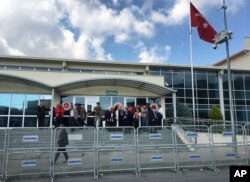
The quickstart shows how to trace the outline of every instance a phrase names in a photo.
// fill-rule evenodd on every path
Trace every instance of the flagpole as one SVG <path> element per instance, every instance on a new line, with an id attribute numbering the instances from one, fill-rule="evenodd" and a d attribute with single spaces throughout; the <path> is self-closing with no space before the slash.
<path id="1" fill-rule="evenodd" d="M 191 16 L 189 16 L 189 39 L 190 47 L 189 45 L 190 49 L 190 61 L 191 73 L 191 77 L 192 93 L 192 100 L 193 110 L 192 108 L 193 112 L 193 119 L 194 125 L 196 124 L 195 119 L 196 118 L 195 115 L 195 102 L 194 87 L 194 78 L 193 65 L 193 61 L 192 46 L 192 33 L 191 20 Z"/>
<path id="2" fill-rule="evenodd" d="M 234 115 L 233 103 L 232 94 L 232 85 L 231 72 L 230 63 L 229 46 L 229 41 L 226 37 L 225 41 L 226 45 L 227 64 L 227 68 L 228 80 L 229 98 L 230 110 L 231 126 L 233 134 L 233 142 L 236 142 L 235 128 Z M 224 21 L 225 31 L 228 32 L 226 12 L 227 7 L 225 3 L 225 0 L 223 0 L 223 4 L 222 7 L 224 15 Z"/>

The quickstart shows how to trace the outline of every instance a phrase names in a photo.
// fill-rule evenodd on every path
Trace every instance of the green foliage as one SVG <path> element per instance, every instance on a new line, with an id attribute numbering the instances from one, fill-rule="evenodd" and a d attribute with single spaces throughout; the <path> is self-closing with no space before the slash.
<path id="1" fill-rule="evenodd" d="M 177 106 L 177 117 L 186 117 L 191 118 L 192 117 L 192 113 L 191 112 L 184 104 L 180 103 L 178 103 Z"/>
<path id="2" fill-rule="evenodd" d="M 219 120 L 223 120 L 223 116 L 219 108 L 220 107 L 218 107 L 214 105 L 213 105 L 211 109 L 208 114 L 209 119 Z"/>
<path id="3" fill-rule="evenodd" d="M 192 117 L 192 113 L 185 105 L 181 103 L 177 103 L 176 107 L 177 117 L 187 117 L 191 118 Z M 171 108 L 172 109 L 167 109 L 166 112 L 166 117 L 173 117 L 173 109 Z"/>

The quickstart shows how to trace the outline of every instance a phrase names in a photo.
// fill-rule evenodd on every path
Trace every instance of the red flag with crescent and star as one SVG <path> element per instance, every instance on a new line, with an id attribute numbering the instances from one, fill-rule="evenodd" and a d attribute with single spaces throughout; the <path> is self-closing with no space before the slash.
<path id="1" fill-rule="evenodd" d="M 190 1 L 190 13 L 191 23 L 191 27 L 197 27 L 198 33 L 200 38 L 205 41 L 210 43 L 214 43 L 215 41 L 215 36 L 217 33 L 214 29 L 203 16 L 195 7 Z"/>

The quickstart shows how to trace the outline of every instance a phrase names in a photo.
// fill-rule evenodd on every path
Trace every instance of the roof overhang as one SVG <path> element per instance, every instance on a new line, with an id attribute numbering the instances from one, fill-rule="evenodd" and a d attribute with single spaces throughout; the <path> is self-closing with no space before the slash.
<path id="1" fill-rule="evenodd" d="M 104 78 L 102 79 L 91 79 L 79 81 L 61 85 L 56 87 L 57 90 L 61 92 L 63 92 L 75 89 L 82 88 L 92 87 L 105 86 L 115 86 L 132 88 L 144 90 L 149 92 L 154 93 L 161 96 L 165 96 L 170 94 L 174 92 L 176 92 L 177 91 L 157 84 L 153 84 L 148 82 L 132 79 L 114 78 Z"/>

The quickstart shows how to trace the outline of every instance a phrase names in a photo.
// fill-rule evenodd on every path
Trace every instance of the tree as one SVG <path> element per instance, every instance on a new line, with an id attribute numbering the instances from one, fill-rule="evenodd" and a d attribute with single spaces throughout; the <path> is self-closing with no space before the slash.
<path id="1" fill-rule="evenodd" d="M 209 119 L 219 120 L 223 120 L 223 116 L 218 106 L 215 105 L 214 104 L 208 114 Z"/>
<path id="2" fill-rule="evenodd" d="M 178 103 L 178 101 L 176 107 L 177 117 L 185 117 L 190 118 L 192 117 L 192 113 L 191 112 L 183 103 Z M 167 109 L 166 112 L 166 116 L 169 117 L 173 117 L 173 109 L 171 108 L 172 109 Z"/>

